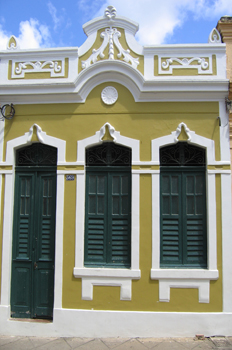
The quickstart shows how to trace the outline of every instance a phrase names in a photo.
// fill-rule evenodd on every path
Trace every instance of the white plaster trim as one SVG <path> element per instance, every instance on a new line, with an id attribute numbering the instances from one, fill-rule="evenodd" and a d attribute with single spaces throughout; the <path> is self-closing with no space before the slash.
<path id="1" fill-rule="evenodd" d="M 111 277 L 128 278 L 139 279 L 141 276 L 141 271 L 138 269 L 133 269 L 135 270 L 129 269 L 124 269 L 116 268 L 118 269 L 112 268 L 89 268 L 82 267 L 84 268 L 78 268 L 74 267 L 73 273 L 76 278 L 85 277 Z"/>
<path id="2" fill-rule="evenodd" d="M 12 174 L 13 172 L 13 170 L 6 170 L 2 169 L 4 170 L 0 170 L 0 174 Z"/>
<path id="3" fill-rule="evenodd" d="M 4 137 L 5 120 L 3 117 L 3 120 L 0 121 L 0 162 L 2 162 L 3 158 L 3 153 Z M 6 173 L 1 171 L 0 172 L 0 212 L 1 214 L 2 193 L 3 193 L 2 184 L 2 174 Z"/>
<path id="4" fill-rule="evenodd" d="M 209 298 L 210 294 L 209 291 L 210 281 L 208 280 L 199 280 L 197 279 L 193 280 L 189 280 L 185 279 L 187 280 L 160 280 L 159 283 L 159 301 L 164 302 L 169 302 L 170 300 L 170 288 L 196 288 L 198 289 L 199 297 L 199 303 L 209 303 Z"/>
<path id="5" fill-rule="evenodd" d="M 63 169 L 65 170 L 57 170 L 57 174 L 62 175 L 71 174 L 75 174 L 73 175 L 78 174 L 83 174 L 86 172 L 83 170 L 69 170 Z"/>
<path id="6" fill-rule="evenodd" d="M 3 160 L 3 152 L 4 136 L 5 120 L 4 118 L 4 120 L 0 120 L 0 162 L 4 161 Z"/>
<path id="7" fill-rule="evenodd" d="M 100 286 L 104 285 L 109 286 L 120 286 L 120 300 L 131 300 L 132 296 L 131 283 L 131 278 L 127 278 L 121 279 L 109 277 L 105 278 L 95 277 L 88 278 L 90 277 L 82 277 L 82 299 L 85 300 L 93 300 L 93 286 Z"/>
<path id="8" fill-rule="evenodd" d="M 135 174 L 155 174 L 160 172 L 160 170 L 144 169 L 132 169 L 132 173 Z"/>
<path id="9" fill-rule="evenodd" d="M 232 256 L 231 251 L 232 243 L 231 226 L 232 228 L 231 215 L 231 193 L 230 189 L 231 187 L 231 178 L 230 174 L 221 174 L 221 199 L 222 231 L 222 265 L 223 271 L 222 269 L 223 287 L 223 312 L 232 312 L 232 280 L 231 276 Z"/>
<path id="10" fill-rule="evenodd" d="M 198 69 L 198 74 L 212 74 L 212 54 L 203 57 L 196 54 L 194 55 L 190 58 L 186 58 L 186 56 L 172 56 L 171 57 L 172 53 L 167 56 L 165 54 L 164 56 L 160 55 L 158 57 L 158 74 L 173 74 L 173 69 L 191 69 L 193 68 Z M 165 59 L 166 57 L 166 63 L 164 60 L 162 63 L 162 59 Z M 205 59 L 206 57 L 209 61 L 209 64 Z M 195 65 L 191 63 L 196 62 Z M 178 64 L 174 64 L 175 61 Z M 190 56 L 189 54 L 188 57 Z"/>
<path id="11" fill-rule="evenodd" d="M 92 33 L 96 32 L 100 29 L 107 27 L 112 26 L 125 29 L 126 32 L 133 34 L 131 35 L 135 35 L 139 28 L 139 27 L 138 23 L 134 22 L 129 19 L 125 17 L 119 16 L 118 15 L 110 20 L 106 17 L 99 17 L 92 20 L 88 22 L 83 25 L 83 29 L 87 36 L 91 35 Z"/>
<path id="12" fill-rule="evenodd" d="M 222 42 L 220 32 L 219 34 L 218 30 L 215 28 L 214 27 L 210 33 L 208 40 L 208 43 L 217 44 Z"/>
<path id="13" fill-rule="evenodd" d="M 64 230 L 63 223 L 64 219 L 63 215 L 64 211 L 64 176 L 58 173 L 57 178 L 57 188 L 56 211 L 56 225 L 55 248 L 55 265 L 54 288 L 54 308 L 62 308 L 62 301 L 63 267 L 63 228 Z"/>
<path id="14" fill-rule="evenodd" d="M 188 143 L 189 142 L 193 143 L 191 144 L 199 145 L 202 147 L 206 148 L 207 152 L 207 165 L 215 164 L 215 150 L 214 141 L 210 139 L 203 137 L 199 135 L 195 134 L 195 132 L 187 128 L 186 124 L 182 122 L 178 125 L 177 130 L 171 133 L 171 135 L 163 136 L 163 137 L 152 140 L 152 161 L 156 162 L 158 164 L 160 163 L 159 158 L 159 148 L 165 145 L 175 143 L 180 133 L 179 134 L 179 129 L 180 125 L 186 125 L 183 127 L 188 129 Z"/>
<path id="15" fill-rule="evenodd" d="M 168 280 L 163 285 L 162 290 L 166 289 L 166 296 L 173 283 L 168 283 L 169 279 L 188 280 L 189 289 L 192 281 L 192 288 L 196 288 L 195 280 L 199 279 L 200 274 L 204 280 L 209 284 L 209 280 L 218 278 L 217 263 L 217 243 L 216 220 L 216 194 L 215 171 L 208 170 L 206 174 L 207 192 L 207 240 L 208 270 L 200 269 L 195 271 L 193 269 L 184 270 L 186 269 L 160 269 L 160 213 L 159 209 L 160 197 L 160 179 L 159 172 L 152 174 L 152 260 L 151 279 L 158 279 L 160 284 L 161 278 L 165 278 Z M 160 165 L 159 150 L 162 146 L 175 143 L 181 131 L 181 127 L 183 125 L 188 136 L 188 142 L 205 148 L 206 150 L 207 165 L 215 163 L 215 154 L 214 141 L 203 137 L 188 129 L 186 124 L 180 123 L 176 130 L 169 135 L 152 140 L 152 161 L 156 162 Z M 206 300 L 205 296 L 204 298 L 200 300 Z"/>
<path id="16" fill-rule="evenodd" d="M 154 279 L 158 279 L 173 280 L 171 279 L 177 280 L 175 279 L 182 280 L 197 280 L 195 279 L 202 280 L 207 279 L 214 280 L 218 279 L 219 275 L 219 273 L 217 269 L 213 270 L 203 269 L 168 269 L 164 268 L 166 269 L 151 269 L 151 278 Z"/>
<path id="17" fill-rule="evenodd" d="M 140 221 L 139 216 L 140 212 L 139 207 L 139 174 L 132 173 L 132 198 L 131 205 L 132 203 L 131 214 L 131 269 L 101 269 L 100 273 L 102 277 L 113 278 L 118 278 L 119 280 L 123 277 L 130 277 L 130 279 L 139 278 L 138 274 L 139 266 L 139 243 Z M 85 268 L 84 265 L 84 231 L 85 209 L 85 172 L 80 172 L 76 174 L 76 214 L 75 237 L 75 266 L 73 271 L 74 276 L 83 280 L 84 277 L 89 275 L 99 277 L 99 269 Z M 100 144 L 104 135 L 106 130 L 106 126 L 108 126 L 110 133 L 113 138 L 113 142 L 132 148 L 132 161 L 139 161 L 140 153 L 140 141 L 122 136 L 121 137 L 120 132 L 116 131 L 113 126 L 108 123 L 106 123 L 92 136 L 77 142 L 77 161 L 81 164 L 85 165 L 85 149 L 92 145 Z"/>
<path id="18" fill-rule="evenodd" d="M 215 169 L 211 169 L 213 170 L 209 169 L 207 170 L 208 174 L 231 174 L 231 170 L 216 169 L 214 170 Z"/>
<path id="19" fill-rule="evenodd" d="M 5 174 L 5 184 L 4 207 L 3 231 L 2 242 L 2 257 L 1 280 L 1 286 L 4 286 L 4 288 L 1 288 L 1 304 L 6 306 L 10 305 L 10 294 L 11 274 L 12 240 L 12 234 L 13 212 L 13 190 L 14 178 L 13 174 Z"/>
<path id="20" fill-rule="evenodd" d="M 226 336 L 231 336 L 232 313 L 211 312 L 207 313 L 203 312 L 144 312 L 136 311 L 84 310 L 55 308 L 53 322 L 51 323 L 43 323 L 13 320 L 9 319 L 9 307 L 0 306 L 0 335 L 26 336 L 49 337 L 87 337 L 91 338 L 98 337 L 120 337 L 124 338 L 131 337 L 194 337 L 195 334 L 202 334 L 209 336 L 220 334 Z"/>
<path id="21" fill-rule="evenodd" d="M 209 101 L 223 99 L 228 96 L 228 81 L 226 77 L 212 76 L 199 76 L 183 77 L 169 76 L 156 77 L 150 75 L 151 58 L 149 59 L 149 69 L 145 67 L 145 80 L 141 73 L 136 69 L 132 68 L 131 65 L 119 60 L 105 60 L 99 61 L 92 65 L 87 69 L 82 70 L 78 75 L 75 71 L 78 62 L 73 59 L 70 63 L 69 72 L 69 78 L 43 79 L 26 79 L 7 80 L 7 75 L 4 81 L 0 81 L 0 94 L 2 103 L 11 103 L 18 104 L 27 103 L 31 104 L 40 102 L 47 103 L 70 103 L 74 102 L 83 103 L 94 87 L 104 82 L 115 82 L 123 85 L 130 91 L 133 96 L 135 101 L 172 101 L 176 99 L 180 101 L 192 100 Z M 7 67 L 2 72 L 7 71 Z M 0 66 L 0 70 L 4 68 Z"/>
<path id="22" fill-rule="evenodd" d="M 187 141 L 190 142 L 191 142 L 191 139 L 190 130 L 184 122 L 181 122 L 178 126 L 175 132 L 174 142 L 176 143 L 178 142 L 178 138 L 181 132 L 183 126 L 185 132 L 188 137 Z"/>
<path id="23" fill-rule="evenodd" d="M 225 101 L 224 99 L 223 101 L 219 101 L 219 117 L 221 121 L 220 134 L 220 153 L 221 161 L 225 161 L 230 162 L 230 144 L 229 125 L 229 116 L 226 110 Z"/>
<path id="24" fill-rule="evenodd" d="M 115 130 L 113 126 L 112 127 L 110 123 L 105 123 L 100 129 L 100 130 L 95 133 L 95 135 L 79 141 L 77 143 L 77 160 L 80 165 L 85 165 L 85 148 L 91 145 L 98 144 L 102 142 L 102 139 L 105 133 L 105 127 L 108 126 L 112 137 L 113 137 L 113 141 L 119 144 L 132 148 L 132 164 L 134 164 L 134 162 L 139 162 L 140 152 L 140 141 L 120 135 L 120 132 L 116 131 Z"/>
<path id="25" fill-rule="evenodd" d="M 6 151 L 6 161 L 3 165 L 14 165 L 14 150 L 24 145 L 30 145 L 31 143 L 32 136 L 33 132 L 33 128 L 36 127 L 37 132 L 37 136 L 40 142 L 57 148 L 57 159 L 58 157 L 57 165 L 61 165 L 59 164 L 65 162 L 66 142 L 66 141 L 47 135 L 46 132 L 43 132 L 40 126 L 36 124 L 33 124 L 29 130 L 29 132 L 26 132 L 24 135 L 7 142 Z"/>
<path id="26" fill-rule="evenodd" d="M 58 61 L 53 59 L 46 60 L 42 62 L 37 60 L 35 63 L 31 61 L 24 61 L 24 62 L 13 59 L 12 61 L 12 65 L 11 78 L 15 79 L 19 78 L 21 79 L 25 77 L 25 73 L 42 73 L 46 72 L 50 73 L 51 78 L 54 77 L 64 77 L 65 73 L 65 57 L 61 58 L 61 65 L 62 66 L 58 65 Z M 49 68 L 44 68 L 45 66 L 49 66 Z M 15 66 L 18 65 L 17 67 Z"/>

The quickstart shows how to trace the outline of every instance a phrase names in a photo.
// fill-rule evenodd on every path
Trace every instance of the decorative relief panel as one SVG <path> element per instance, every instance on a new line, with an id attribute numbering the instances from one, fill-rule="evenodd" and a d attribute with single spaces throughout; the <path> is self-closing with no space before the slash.
<path id="1" fill-rule="evenodd" d="M 166 57 L 160 57 L 159 55 L 159 59 L 158 70 L 159 74 L 171 74 L 173 73 L 173 69 L 197 69 L 199 75 L 200 74 L 212 74 L 212 56 L 206 57 Z"/>
<path id="2" fill-rule="evenodd" d="M 63 60 L 56 61 L 52 60 L 46 61 L 29 61 L 19 62 L 13 61 L 12 64 L 12 73 L 11 78 L 23 78 L 25 77 L 25 73 L 50 73 L 51 78 L 52 77 L 64 77 L 65 75 L 65 59 L 61 59 Z"/>
<path id="3" fill-rule="evenodd" d="M 102 58 L 107 58 L 110 60 L 115 60 L 115 46 L 118 52 L 116 56 L 119 60 L 122 56 L 124 61 L 132 65 L 132 67 L 136 69 L 139 64 L 139 58 L 135 58 L 130 55 L 130 49 L 124 49 L 118 39 L 121 37 L 121 32 L 116 28 L 112 28 L 112 20 L 116 15 L 116 9 L 110 5 L 105 11 L 105 16 L 109 21 L 109 28 L 105 28 L 104 32 L 101 32 L 100 37 L 103 38 L 103 42 L 101 46 L 97 49 L 93 49 L 90 57 L 86 60 L 82 62 L 82 69 L 88 68 L 92 64 L 97 63 L 98 57 Z M 104 51 L 108 45 L 108 55 L 109 56 L 105 57 Z"/>
<path id="4" fill-rule="evenodd" d="M 110 105 L 114 104 L 117 100 L 118 98 L 118 94 L 117 90 L 113 87 L 112 86 L 108 86 L 102 90 L 101 96 L 102 100 L 105 104 Z"/>

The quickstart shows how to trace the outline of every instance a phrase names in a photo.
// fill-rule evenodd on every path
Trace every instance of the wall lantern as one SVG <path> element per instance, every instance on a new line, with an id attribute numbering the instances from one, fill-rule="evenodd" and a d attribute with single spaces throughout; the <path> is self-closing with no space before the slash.
<path id="1" fill-rule="evenodd" d="M 1 107 L 0 108 L 1 115 L 0 116 L 0 120 L 4 120 L 5 119 L 9 120 L 12 119 L 15 113 L 15 108 L 14 110 L 13 104 L 6 104 Z"/>

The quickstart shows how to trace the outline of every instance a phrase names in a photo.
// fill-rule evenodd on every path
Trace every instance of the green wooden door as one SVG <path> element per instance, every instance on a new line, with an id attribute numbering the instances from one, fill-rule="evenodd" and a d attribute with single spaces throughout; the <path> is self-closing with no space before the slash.
<path id="1" fill-rule="evenodd" d="M 55 233 L 56 184 L 56 170 L 52 169 L 42 169 L 36 170 L 32 167 L 27 167 L 16 171 L 15 178 L 15 192 L 14 213 L 13 236 L 12 269 L 11 298 L 11 316 L 19 318 L 51 318 L 53 314 L 54 284 L 54 255 Z"/>
<path id="2" fill-rule="evenodd" d="M 98 168 L 93 167 L 87 171 L 86 178 L 86 210 L 85 233 L 85 266 L 126 267 L 130 267 L 131 235 L 131 175 L 130 170 L 121 168 L 115 169 L 114 167 Z"/>
<path id="3" fill-rule="evenodd" d="M 190 267 L 203 268 L 207 267 L 207 250 L 206 211 L 206 198 L 205 171 L 188 167 L 179 169 L 170 167 L 165 170 L 161 169 L 160 185 L 161 213 L 160 217 L 161 239 L 160 245 L 161 257 L 160 265 L 164 267 Z"/>

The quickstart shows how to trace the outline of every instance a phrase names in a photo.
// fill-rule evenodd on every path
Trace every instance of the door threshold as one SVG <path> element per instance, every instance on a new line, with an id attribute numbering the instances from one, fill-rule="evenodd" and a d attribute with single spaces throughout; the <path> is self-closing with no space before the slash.
<path id="1" fill-rule="evenodd" d="M 54 320 L 46 319 L 39 319 L 23 318 L 10 318 L 10 321 L 14 321 L 29 322 L 44 323 L 52 323 L 53 321 Z"/>

